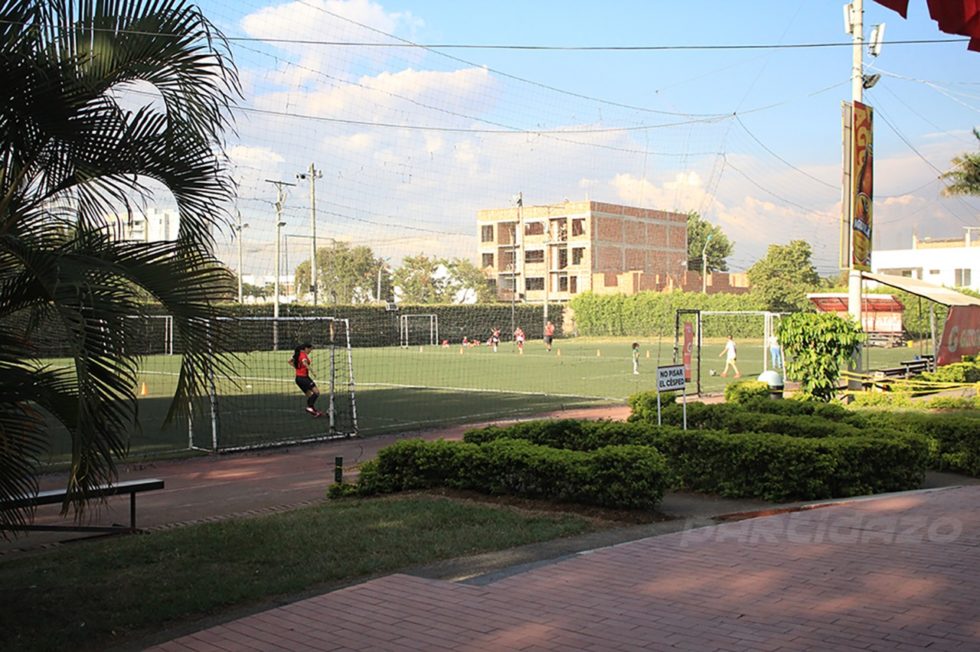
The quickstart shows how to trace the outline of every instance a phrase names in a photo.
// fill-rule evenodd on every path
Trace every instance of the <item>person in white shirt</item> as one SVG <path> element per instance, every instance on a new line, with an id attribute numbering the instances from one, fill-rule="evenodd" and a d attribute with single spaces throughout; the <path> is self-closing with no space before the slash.
<path id="1" fill-rule="evenodd" d="M 731 335 L 729 335 L 723 350 L 719 355 L 719 357 L 726 356 L 726 364 L 721 376 L 725 378 L 730 367 L 734 372 L 734 377 L 738 379 L 741 375 L 736 365 L 737 353 L 736 345 Z"/>

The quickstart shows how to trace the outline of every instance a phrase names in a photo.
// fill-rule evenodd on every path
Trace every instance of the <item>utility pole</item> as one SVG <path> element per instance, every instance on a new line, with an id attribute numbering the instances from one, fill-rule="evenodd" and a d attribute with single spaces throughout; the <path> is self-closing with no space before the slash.
<path id="1" fill-rule="evenodd" d="M 276 186 L 277 192 L 277 199 L 275 204 L 276 212 L 276 225 L 275 236 L 276 240 L 275 253 L 274 300 L 274 318 L 278 319 L 280 306 L 280 280 L 282 245 L 281 229 L 285 224 L 282 220 L 282 213 L 285 197 L 285 188 L 295 186 L 295 184 L 282 181 L 278 181 L 266 179 L 266 181 Z"/>
<path id="2" fill-rule="evenodd" d="M 309 179 L 310 183 L 310 233 L 311 237 L 310 274 L 310 290 L 312 294 L 313 305 L 316 306 L 318 301 L 318 289 L 316 255 L 317 246 L 316 223 L 316 212 L 315 183 L 317 179 L 322 178 L 322 171 L 315 168 L 315 164 L 311 163 L 307 172 L 297 174 L 296 178 L 302 180 Z"/>
<path id="3" fill-rule="evenodd" d="M 236 211 L 237 217 L 237 224 L 235 228 L 237 234 L 238 244 L 238 300 L 239 304 L 243 304 L 243 230 L 249 226 L 248 224 L 243 224 L 240 211 Z"/>
<path id="4" fill-rule="evenodd" d="M 713 234 L 708 232 L 702 251 L 702 294 L 706 294 L 707 282 L 707 258 L 706 253 L 708 246 Z"/>
<path id="5" fill-rule="evenodd" d="M 852 68 L 851 73 L 853 102 L 862 102 L 864 85 L 862 52 L 863 48 L 863 0 L 853 0 L 849 5 L 845 5 L 846 24 L 849 32 L 852 36 Z M 848 286 L 848 312 L 860 327 L 862 323 L 862 279 L 860 270 L 853 267 L 853 256 L 850 250 L 854 245 L 850 245 L 846 254 L 849 263 Z M 851 157 L 850 174 L 845 177 L 853 184 L 853 177 L 857 172 L 853 158 Z M 848 228 L 853 228 L 853 209 L 852 207 Z M 850 197 L 851 189 L 846 187 L 844 197 Z M 855 362 L 860 361 L 859 352 L 855 356 Z M 853 232 L 848 240 L 853 237 Z"/>
<path id="6" fill-rule="evenodd" d="M 518 283 L 517 279 L 519 271 L 518 264 L 518 253 L 519 255 L 518 241 L 519 233 L 521 229 L 523 204 L 523 193 L 519 192 L 516 199 L 517 211 L 517 220 L 515 224 L 512 241 L 512 278 L 513 288 L 512 292 L 511 329 L 512 334 L 516 329 L 516 321 L 515 317 L 516 305 L 516 299 L 518 288 Z"/>

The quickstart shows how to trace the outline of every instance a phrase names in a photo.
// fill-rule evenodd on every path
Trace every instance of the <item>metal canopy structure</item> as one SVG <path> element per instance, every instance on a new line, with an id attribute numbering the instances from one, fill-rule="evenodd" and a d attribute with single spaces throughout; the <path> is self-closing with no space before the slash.
<path id="1" fill-rule="evenodd" d="M 874 273 L 862 272 L 863 278 L 916 295 L 946 306 L 980 306 L 980 299 L 964 294 L 952 289 L 936 285 L 923 281 L 906 277 Z"/>

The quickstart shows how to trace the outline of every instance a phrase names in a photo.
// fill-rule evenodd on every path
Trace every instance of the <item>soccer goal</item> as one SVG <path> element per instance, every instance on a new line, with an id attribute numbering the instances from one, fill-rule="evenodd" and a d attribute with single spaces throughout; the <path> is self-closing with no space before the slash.
<path id="1" fill-rule="evenodd" d="M 275 318 L 254 317 L 217 320 L 213 325 L 214 334 L 223 338 L 225 351 L 219 371 L 209 378 L 210 395 L 206 405 L 198 405 L 193 412 L 190 437 L 192 448 L 227 451 L 309 442 L 357 435 L 357 424 L 354 373 L 349 320 L 331 317 L 297 317 Z M 320 393 L 316 406 L 324 414 L 315 419 L 305 411 L 306 397 L 295 383 L 295 371 L 289 362 L 294 348 L 310 343 L 314 350 L 310 353 L 312 374 Z"/>
<path id="2" fill-rule="evenodd" d="M 767 311 L 708 311 L 693 309 L 676 310 L 675 324 L 674 362 L 679 364 L 684 358 L 685 341 L 684 332 L 691 332 L 693 337 L 690 343 L 691 381 L 696 382 L 698 395 L 702 393 L 703 367 L 714 361 L 713 357 L 722 351 L 725 339 L 730 335 L 735 339 L 738 347 L 738 366 L 744 378 L 753 378 L 763 371 L 770 369 L 769 346 L 770 338 L 775 335 L 780 314 Z M 713 369 L 709 368 L 708 373 L 718 373 Z M 720 361 L 718 366 L 724 366 Z"/>
<path id="3" fill-rule="evenodd" d="M 438 316 L 434 314 L 404 314 L 399 317 L 400 344 L 404 348 L 422 345 L 439 345 L 439 331 Z"/>

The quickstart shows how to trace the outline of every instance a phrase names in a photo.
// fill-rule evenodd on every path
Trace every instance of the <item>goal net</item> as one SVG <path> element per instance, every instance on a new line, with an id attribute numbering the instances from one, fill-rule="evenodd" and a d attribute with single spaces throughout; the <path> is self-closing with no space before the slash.
<path id="1" fill-rule="evenodd" d="M 678 310 L 675 323 L 675 362 L 680 363 L 683 349 L 685 324 L 689 324 L 693 330 L 691 382 L 695 383 L 699 394 L 704 392 L 706 388 L 717 389 L 712 381 L 724 371 L 726 356 L 722 355 L 728 335 L 732 337 L 736 344 L 737 356 L 736 365 L 743 379 L 753 379 L 761 373 L 774 367 L 769 345 L 771 337 L 775 335 L 780 314 L 766 311 L 724 311 Z"/>
<path id="2" fill-rule="evenodd" d="M 425 345 L 439 345 L 439 331 L 438 316 L 434 314 L 405 314 L 400 316 L 400 342 L 402 347 Z"/>
<path id="3" fill-rule="evenodd" d="M 227 451 L 321 440 L 356 435 L 357 421 L 349 321 L 332 317 L 297 317 L 275 318 L 254 317 L 221 320 L 220 329 L 215 329 L 224 339 L 226 369 L 209 379 L 211 385 L 208 406 L 197 406 L 191 426 L 191 444 L 194 448 Z M 289 362 L 294 349 L 306 344 L 312 345 L 311 371 L 320 393 L 315 406 L 324 416 L 314 417 L 305 411 L 306 397 L 295 381 L 295 371 Z"/>

